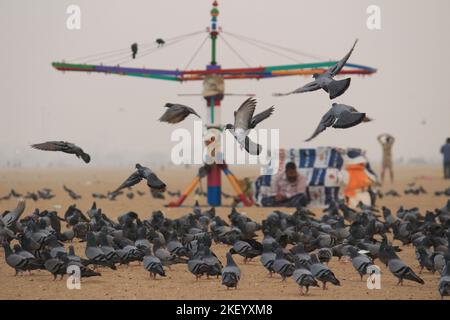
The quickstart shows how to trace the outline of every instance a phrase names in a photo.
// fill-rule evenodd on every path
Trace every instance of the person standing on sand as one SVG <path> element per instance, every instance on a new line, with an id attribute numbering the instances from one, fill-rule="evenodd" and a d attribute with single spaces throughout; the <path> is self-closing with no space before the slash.
<path id="1" fill-rule="evenodd" d="M 441 153 L 443 154 L 444 170 L 444 179 L 450 179 L 450 138 L 447 138 L 446 142 L 441 148 Z"/>
<path id="2" fill-rule="evenodd" d="M 382 165 L 381 176 L 381 182 L 383 185 L 384 181 L 384 175 L 386 170 L 389 170 L 391 183 L 393 182 L 394 178 L 392 162 L 392 147 L 395 141 L 395 138 L 391 135 L 386 133 L 378 136 L 378 140 L 382 147 L 383 151 Z"/>

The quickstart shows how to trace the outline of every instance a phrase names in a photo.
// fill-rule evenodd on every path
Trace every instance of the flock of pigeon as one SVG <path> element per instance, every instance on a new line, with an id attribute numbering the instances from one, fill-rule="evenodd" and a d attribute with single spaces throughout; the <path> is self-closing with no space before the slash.
<path id="1" fill-rule="evenodd" d="M 0 240 L 4 248 L 6 263 L 18 274 L 40 269 L 49 271 L 55 279 L 66 274 L 69 266 L 78 266 L 82 277 L 100 276 L 101 267 L 116 270 L 118 266 L 138 261 L 153 279 L 157 276 L 165 277 L 172 264 L 184 264 L 197 280 L 202 277 L 221 277 L 223 286 L 237 288 L 242 275 L 234 256 L 242 256 L 244 265 L 257 258 L 270 275 L 277 275 L 284 281 L 291 277 L 298 285 L 302 294 L 308 294 L 310 287 L 319 287 L 320 282 L 324 290 L 329 283 L 340 287 L 341 283 L 327 263 L 335 257 L 340 260 L 344 257 L 351 260 L 351 267 L 362 279 L 366 275 L 371 276 L 375 262 L 385 264 L 400 286 L 406 280 L 424 284 L 420 276 L 396 254 L 403 249 L 388 242 L 388 232 L 404 245 L 413 244 L 421 274 L 425 268 L 429 272 L 440 275 L 438 292 L 442 297 L 450 295 L 450 201 L 443 208 L 421 214 L 417 208 L 406 209 L 401 206 L 395 214 L 385 207 L 379 209 L 361 204 L 357 210 L 349 208 L 342 202 L 334 202 L 324 210 L 324 215 L 318 220 L 312 212 L 304 208 L 298 208 L 291 214 L 276 210 L 270 213 L 259 223 L 233 208 L 226 221 L 217 215 L 214 208 L 203 211 L 197 204 L 190 213 L 175 219 L 170 219 L 161 211 L 154 211 L 149 218 L 141 219 L 138 213 L 132 211 L 122 214 L 115 221 L 94 204 L 85 214 L 73 204 L 68 208 L 63 217 L 59 217 L 56 211 L 35 211 L 24 217 L 25 201 L 20 201 L 16 209 L 2 213 L 0 221 Z M 212 243 L 230 245 L 224 266 L 212 249 Z M 75 239 L 85 243 L 84 257 L 77 256 L 71 243 Z M 261 242 L 256 239 L 261 231 L 263 235 Z M 61 229 L 64 221 L 67 230 Z M 18 242 L 11 248 L 12 240 Z"/>

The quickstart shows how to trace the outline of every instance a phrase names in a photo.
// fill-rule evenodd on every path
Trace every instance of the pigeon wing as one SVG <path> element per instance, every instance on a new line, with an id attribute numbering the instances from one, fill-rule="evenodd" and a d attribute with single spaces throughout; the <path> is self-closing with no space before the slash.
<path id="1" fill-rule="evenodd" d="M 246 130 L 249 129 L 251 122 L 256 106 L 256 100 L 252 98 L 248 98 L 248 99 L 244 101 L 237 111 L 235 113 L 235 117 L 234 128 L 238 128 Z"/>
<path id="2" fill-rule="evenodd" d="M 258 124 L 272 115 L 274 111 L 274 107 L 272 106 L 266 110 L 256 115 L 252 118 L 250 128 L 255 128 L 257 124 Z"/>
<path id="3" fill-rule="evenodd" d="M 336 76 L 342 69 L 345 65 L 352 53 L 356 44 L 358 41 L 358 39 L 356 39 L 350 51 L 339 61 L 334 65 L 327 70 L 326 74 L 330 75 L 332 77 Z"/>
<path id="4" fill-rule="evenodd" d="M 184 106 L 189 112 L 190 113 L 196 116 L 201 119 L 201 118 L 194 109 L 190 107 Z"/>
<path id="5" fill-rule="evenodd" d="M 328 111 L 322 118 L 318 126 L 312 136 L 306 140 L 305 141 L 307 142 L 312 140 L 313 139 L 322 132 L 326 130 L 326 128 L 332 126 L 336 119 L 335 115 L 330 111 Z"/>
<path id="6" fill-rule="evenodd" d="M 122 189 L 130 187 L 135 185 L 140 182 L 143 178 L 138 171 L 136 171 L 127 178 L 114 192 L 115 193 L 121 190 Z"/>
<path id="7" fill-rule="evenodd" d="M 47 142 L 36 144 L 31 145 L 32 148 L 47 151 L 65 151 L 69 149 L 70 147 L 68 143 L 63 141 L 49 141 Z"/>
<path id="8" fill-rule="evenodd" d="M 275 96 L 283 96 L 300 93 L 315 91 L 320 89 L 320 88 L 319 84 L 315 81 L 313 81 L 293 91 L 286 93 L 278 93 L 272 94 Z"/>

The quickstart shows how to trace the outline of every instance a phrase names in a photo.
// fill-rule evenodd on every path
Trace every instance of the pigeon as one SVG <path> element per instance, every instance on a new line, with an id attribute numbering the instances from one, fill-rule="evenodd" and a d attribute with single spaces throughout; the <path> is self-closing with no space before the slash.
<path id="1" fill-rule="evenodd" d="M 141 166 L 140 164 L 136 164 L 136 168 L 137 170 L 126 179 L 114 192 L 115 193 L 119 192 L 122 189 L 130 187 L 135 185 L 144 179 L 147 180 L 147 184 L 150 189 L 162 192 L 166 190 L 166 184 L 160 180 L 152 170 L 146 167 Z"/>
<path id="2" fill-rule="evenodd" d="M 244 257 L 244 263 L 261 254 L 261 251 L 257 249 L 252 247 L 248 242 L 239 240 L 234 243 L 232 248 L 228 251 L 232 254 L 238 254 Z"/>
<path id="3" fill-rule="evenodd" d="M 24 197 L 24 199 L 32 199 L 33 201 L 37 201 L 39 200 L 39 196 L 36 193 L 32 192 L 27 192 L 27 193 Z"/>
<path id="4" fill-rule="evenodd" d="M 273 268 L 273 264 L 276 258 L 276 253 L 272 252 L 273 244 L 271 243 L 264 243 L 263 241 L 263 251 L 261 255 L 260 260 L 262 264 L 269 272 L 270 277 L 272 277 L 272 274 L 275 272 Z"/>
<path id="5" fill-rule="evenodd" d="M 2 244 L 5 251 L 5 258 L 6 262 L 11 268 L 15 269 L 15 276 L 16 276 L 20 273 L 21 275 L 25 271 L 30 270 L 30 260 L 27 258 L 22 256 L 22 255 L 14 253 L 11 249 L 9 245 L 5 240 Z"/>
<path id="6" fill-rule="evenodd" d="M 271 116 L 274 111 L 274 107 L 273 106 L 258 114 L 254 116 L 256 105 L 256 100 L 253 98 L 249 98 L 243 102 L 237 111 L 234 112 L 234 117 L 235 119 L 234 124 L 227 124 L 225 127 L 226 130 L 229 130 L 241 146 L 243 148 L 250 154 L 255 155 L 259 155 L 262 150 L 262 146 L 250 140 L 248 136 L 250 130 L 255 128 L 257 124 L 261 122 Z"/>
<path id="7" fill-rule="evenodd" d="M 359 253 L 357 249 L 353 247 L 350 247 L 347 249 L 351 259 L 352 264 L 355 269 L 359 274 L 362 282 L 363 278 L 363 275 L 367 274 L 367 268 L 373 265 L 373 261 L 367 256 L 363 254 Z"/>
<path id="8" fill-rule="evenodd" d="M 168 191 L 166 192 L 170 195 L 168 196 L 175 197 L 179 197 L 181 196 L 181 192 L 182 191 L 178 190 L 176 192 L 170 191 Z"/>
<path id="9" fill-rule="evenodd" d="M 132 56 L 133 59 L 135 59 L 138 51 L 138 45 L 137 43 L 133 43 L 131 46 Z"/>
<path id="10" fill-rule="evenodd" d="M 241 274 L 240 269 L 236 264 L 232 257 L 231 253 L 227 252 L 226 255 L 227 262 L 225 268 L 223 268 L 222 273 L 222 285 L 224 285 L 228 288 L 226 289 L 233 288 L 233 286 L 236 290 Z"/>
<path id="11" fill-rule="evenodd" d="M 165 42 L 162 38 L 158 38 L 154 41 L 157 43 L 158 47 L 160 47 L 164 45 L 165 43 Z"/>
<path id="12" fill-rule="evenodd" d="M 278 96 L 282 96 L 299 93 L 309 92 L 318 90 L 322 89 L 329 93 L 330 99 L 333 99 L 343 94 L 348 88 L 350 86 L 351 78 L 347 78 L 342 80 L 335 80 L 333 79 L 343 68 L 351 55 L 358 40 L 356 39 L 351 49 L 344 58 L 343 58 L 323 73 L 322 74 L 316 73 L 313 74 L 314 81 L 307 84 L 300 88 L 288 93 L 277 93 L 273 95 Z"/>
<path id="13" fill-rule="evenodd" d="M 186 259 L 181 258 L 176 255 L 171 253 L 158 238 L 153 239 L 154 243 L 153 249 L 154 251 L 154 255 L 159 258 L 164 266 L 169 266 L 173 264 L 187 263 Z"/>
<path id="14" fill-rule="evenodd" d="M 165 198 L 165 196 L 163 192 L 153 189 L 149 191 L 151 192 L 151 194 L 154 199 L 160 199 L 164 200 Z"/>
<path id="15" fill-rule="evenodd" d="M 401 260 L 399 258 L 392 247 L 387 247 L 388 261 L 388 267 L 390 271 L 393 275 L 399 279 L 397 285 L 403 285 L 404 279 L 413 281 L 419 283 L 423 285 L 424 281 L 418 276 L 414 272 L 414 271 Z"/>
<path id="16" fill-rule="evenodd" d="M 20 200 L 16 208 L 12 211 L 8 212 L 1 217 L 0 218 L 3 223 L 4 227 L 14 230 L 16 222 L 17 222 L 23 213 L 25 209 L 25 201 L 21 201 Z"/>
<path id="17" fill-rule="evenodd" d="M 443 300 L 444 296 L 450 296 L 450 261 L 448 261 L 439 282 L 439 292 L 441 296 L 441 300 L 442 298 Z"/>
<path id="18" fill-rule="evenodd" d="M 203 261 L 200 257 L 195 256 L 190 259 L 189 259 L 187 264 L 188 268 L 189 271 L 196 276 L 196 280 L 197 280 L 202 276 L 207 273 L 210 268 L 207 263 Z"/>
<path id="19" fill-rule="evenodd" d="M 342 129 L 349 128 L 357 125 L 363 122 L 367 122 L 372 120 L 367 117 L 365 113 L 361 113 L 357 111 L 354 107 L 342 104 L 333 103 L 331 108 L 322 118 L 318 126 L 312 136 L 306 140 L 306 142 L 310 141 L 320 134 L 321 132 L 325 131 L 327 127 L 330 127 Z"/>
<path id="20" fill-rule="evenodd" d="M 56 280 L 58 275 L 62 276 L 61 277 L 60 279 L 62 280 L 67 270 L 67 264 L 61 259 L 60 258 L 61 254 L 58 254 L 58 257 L 52 258 L 45 261 L 44 265 L 47 271 L 48 271 L 52 274 L 54 278 L 53 280 Z"/>
<path id="21" fill-rule="evenodd" d="M 90 233 L 87 233 L 87 242 L 85 252 L 86 257 L 95 265 L 99 265 L 108 267 L 114 270 L 116 270 L 117 269 L 115 265 L 107 259 L 107 258 L 103 252 L 100 248 L 96 246 L 96 242 L 94 234 L 92 232 L 88 232 Z"/>
<path id="22" fill-rule="evenodd" d="M 83 149 L 72 143 L 63 141 L 49 141 L 43 143 L 35 144 L 31 145 L 32 148 L 40 150 L 49 151 L 59 151 L 64 152 L 70 154 L 75 154 L 79 159 L 81 156 L 82 160 L 86 163 L 89 163 L 91 159 L 90 155 L 84 152 Z"/>
<path id="23" fill-rule="evenodd" d="M 202 259 L 209 267 L 209 269 L 207 273 L 207 276 L 217 276 L 217 277 L 221 275 L 223 266 L 219 259 L 217 257 L 210 249 L 210 248 L 202 244 L 199 250 L 200 256 L 201 254 Z"/>
<path id="24" fill-rule="evenodd" d="M 166 103 L 165 106 L 167 109 L 161 117 L 160 117 L 159 121 L 174 124 L 178 123 L 182 121 L 188 116 L 191 114 L 197 116 L 200 120 L 201 118 L 196 112 L 193 108 L 184 105 L 178 104 Z"/>
<path id="25" fill-rule="evenodd" d="M 287 277 L 293 276 L 292 275 L 295 270 L 295 266 L 289 261 L 284 257 L 284 253 L 281 247 L 276 250 L 276 257 L 273 263 L 272 267 L 275 272 L 281 275 L 282 279 L 282 281 L 285 281 Z"/>
<path id="26" fill-rule="evenodd" d="M 327 290 L 326 286 L 327 282 L 331 282 L 333 284 L 337 286 L 340 286 L 340 282 L 335 276 L 333 272 L 326 266 L 319 262 L 318 258 L 315 254 L 311 254 L 311 263 L 310 270 L 312 274 L 315 278 L 323 283 L 323 290 Z"/>
<path id="27" fill-rule="evenodd" d="M 146 254 L 143 259 L 143 265 L 145 270 L 149 272 L 150 277 L 154 276 L 153 277 L 153 279 L 156 279 L 157 274 L 161 276 L 162 277 L 166 277 L 166 276 L 163 265 L 158 257 L 151 255 L 151 251 L 148 247 L 145 251 Z"/>
<path id="28" fill-rule="evenodd" d="M 72 199 L 75 200 L 81 199 L 81 196 L 76 193 L 75 192 L 64 185 L 63 184 L 63 189 L 67 192 Z"/>
<path id="29" fill-rule="evenodd" d="M 319 285 L 315 278 L 314 278 L 312 274 L 300 261 L 296 260 L 295 265 L 295 269 L 292 275 L 293 280 L 299 285 L 300 289 L 301 295 L 308 295 L 309 287 L 311 286 L 315 287 L 319 287 Z M 303 291 L 303 287 L 306 287 L 306 292 Z"/>

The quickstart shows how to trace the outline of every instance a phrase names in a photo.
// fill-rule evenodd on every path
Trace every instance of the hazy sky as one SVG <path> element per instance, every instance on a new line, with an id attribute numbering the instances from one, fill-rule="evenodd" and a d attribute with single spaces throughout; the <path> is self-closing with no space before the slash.
<path id="1" fill-rule="evenodd" d="M 51 68 L 51 62 L 127 47 L 133 42 L 144 43 L 160 37 L 167 38 L 203 29 L 209 25 L 212 0 L 171 1 L 161 0 L 124 1 L 0 0 L 0 146 L 0 165 L 20 157 L 28 164 L 51 161 L 82 165 L 81 161 L 67 159 L 67 155 L 51 154 L 28 149 L 29 144 L 47 140 L 66 140 L 78 143 L 102 164 L 151 159 L 159 154 L 167 159 L 172 146 L 169 134 L 174 127 L 157 121 L 166 102 L 179 102 L 193 106 L 202 115 L 206 115 L 205 101 L 199 97 L 178 97 L 177 93 L 201 93 L 201 82 L 179 83 L 112 75 L 59 72 Z M 238 80 L 226 82 L 226 91 L 234 93 L 256 93 L 260 109 L 276 105 L 276 113 L 262 125 L 266 128 L 280 128 L 281 147 L 312 147 L 325 145 L 366 148 L 371 159 L 378 160 L 382 154 L 375 137 L 382 132 L 389 132 L 397 138 L 393 157 L 440 159 L 439 148 L 450 133 L 450 69 L 449 20 L 450 0 L 418 1 L 361 0 L 325 1 L 281 0 L 277 1 L 221 0 L 219 23 L 225 31 L 237 33 L 330 59 L 340 59 L 350 48 L 355 38 L 360 40 L 350 61 L 378 68 L 378 72 L 370 77 L 353 76 L 349 90 L 335 101 L 354 106 L 376 120 L 347 130 L 328 130 L 310 143 L 303 142 L 314 130 L 321 116 L 332 105 L 326 93 L 320 92 L 276 98 L 271 93 L 295 89 L 310 80 L 304 77 L 291 77 L 261 80 Z M 156 68 L 183 69 L 206 35 L 202 34 L 137 60 L 128 65 Z M 229 41 L 252 66 L 291 64 L 290 60 L 261 50 L 228 37 Z M 218 62 L 225 68 L 246 66 L 220 41 L 218 47 Z M 371 31 L 366 27 L 366 9 L 371 3 L 381 7 L 381 30 Z M 67 6 L 75 3 L 81 7 L 81 30 L 66 29 Z M 222 123 L 230 122 L 235 109 L 244 98 L 227 96 L 222 105 Z M 210 48 L 208 42 L 190 67 L 202 68 L 209 63 Z M 192 118 L 178 126 L 193 129 Z M 303 62 L 311 62 L 311 58 L 298 58 Z"/>

